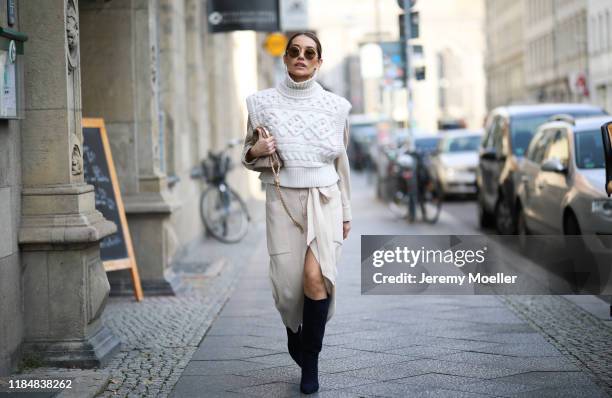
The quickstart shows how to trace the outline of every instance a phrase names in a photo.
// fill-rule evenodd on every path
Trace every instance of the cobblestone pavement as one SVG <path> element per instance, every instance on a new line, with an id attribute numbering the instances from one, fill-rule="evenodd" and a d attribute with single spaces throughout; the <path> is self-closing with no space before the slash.
<path id="1" fill-rule="evenodd" d="M 162 397 L 167 396 L 191 358 L 202 338 L 227 300 L 234 287 L 241 269 L 252 247 L 260 247 L 263 236 L 261 222 L 255 224 L 241 245 L 225 245 L 206 238 L 196 242 L 179 254 L 180 260 L 173 265 L 174 273 L 171 277 L 178 287 L 177 297 L 146 297 L 141 304 L 126 298 L 111 298 L 103 317 L 105 322 L 122 341 L 122 348 L 105 369 L 111 372 L 110 382 L 100 397 Z"/>
<path id="2" fill-rule="evenodd" d="M 353 209 L 355 217 L 351 238 L 346 240 L 339 268 L 337 310 L 327 327 L 320 364 L 321 397 L 363 397 L 367 396 L 422 397 L 606 397 L 605 387 L 598 375 L 605 375 L 609 357 L 593 355 L 589 369 L 568 350 L 567 345 L 558 345 L 551 337 L 551 331 L 540 326 L 523 314 L 544 319 L 559 316 L 577 330 L 572 335 L 593 332 L 595 337 L 582 340 L 596 345 L 583 348 L 579 339 L 573 340 L 575 350 L 583 349 L 593 354 L 607 337 L 576 307 L 548 306 L 545 299 L 538 305 L 523 302 L 531 311 L 514 311 L 521 306 L 495 296 L 364 296 L 360 294 L 360 234 L 410 234 L 471 233 L 458 216 L 444 214 L 436 227 L 420 224 L 409 226 L 395 219 L 371 198 L 370 191 L 358 185 L 364 181 L 357 177 L 354 181 Z M 274 307 L 267 272 L 267 255 L 257 257 L 243 270 L 236 289 L 189 362 L 172 392 L 171 397 L 214 397 L 239 396 L 284 397 L 299 396 L 300 371 L 287 353 L 285 329 Z"/>
<path id="3" fill-rule="evenodd" d="M 500 298 L 537 330 L 554 346 L 575 364 L 586 372 L 607 392 L 612 395 L 612 330 L 610 326 L 588 312 L 578 308 L 575 304 L 560 296 L 501 296 Z"/>

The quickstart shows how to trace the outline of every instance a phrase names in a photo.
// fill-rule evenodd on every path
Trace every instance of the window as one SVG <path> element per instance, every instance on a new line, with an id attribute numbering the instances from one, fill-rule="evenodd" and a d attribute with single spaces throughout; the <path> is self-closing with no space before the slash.
<path id="1" fill-rule="evenodd" d="M 534 158 L 536 151 L 537 146 L 538 148 L 539 142 L 542 138 L 544 134 L 543 131 L 539 131 L 533 138 L 530 143 L 526 152 L 526 158 L 532 161 L 535 161 L 535 156 Z"/>
<path id="2" fill-rule="evenodd" d="M 552 140 L 546 152 L 546 160 L 555 158 L 559 160 L 561 164 L 567 167 L 569 163 L 569 145 L 566 132 L 559 129 L 552 132 Z"/>
<path id="3" fill-rule="evenodd" d="M 441 148 L 441 152 L 448 153 L 471 151 L 477 151 L 481 140 L 481 136 L 475 135 L 474 136 L 454 137 L 443 140 L 443 143 Z"/>
<path id="4" fill-rule="evenodd" d="M 553 136 L 554 131 L 549 130 L 545 130 L 541 135 L 539 140 L 534 144 L 533 151 L 532 160 L 539 164 L 543 162 L 545 152 Z"/>
<path id="5" fill-rule="evenodd" d="M 581 169 L 590 169 L 603 168 L 605 167 L 604 158 L 604 154 L 602 138 L 600 130 L 594 130 L 590 131 L 587 131 L 576 133 L 574 138 L 576 162 L 576 166 Z"/>

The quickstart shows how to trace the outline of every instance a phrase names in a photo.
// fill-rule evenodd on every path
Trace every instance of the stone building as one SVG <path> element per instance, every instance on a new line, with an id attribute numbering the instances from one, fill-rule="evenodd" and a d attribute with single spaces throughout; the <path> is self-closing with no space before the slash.
<path id="1" fill-rule="evenodd" d="M 486 96 L 487 108 L 491 109 L 497 106 L 523 102 L 526 98 L 524 58 L 525 28 L 526 23 L 525 19 L 526 15 L 525 6 L 533 2 L 527 1 L 503 0 L 486 0 L 485 33 L 486 41 L 485 66 L 487 83 Z"/>
<path id="2" fill-rule="evenodd" d="M 116 230 L 95 208 L 93 188 L 83 181 L 81 118 L 100 117 L 105 120 L 145 294 L 173 294 L 166 277 L 173 258 L 181 248 L 203 237 L 197 209 L 202 182 L 190 179 L 190 172 L 209 151 L 222 149 L 230 138 L 243 138 L 246 122 L 244 96 L 269 83 L 272 60 L 260 50 L 264 35 L 251 32 L 208 34 L 204 0 L 75 0 L 15 1 L 15 23 L 10 26 L 6 0 L 0 0 L 0 25 L 28 35 L 21 54 L 17 55 L 17 89 L 23 99 L 22 119 L 0 121 L 0 262 L 0 375 L 10 374 L 22 360 L 35 356 L 44 363 L 66 366 L 96 366 L 108 360 L 120 343 L 100 321 L 111 286 L 119 293 L 129 291 L 130 279 L 127 271 L 104 272 L 99 253 L 99 241 Z M 230 174 L 230 182 L 248 198 L 262 194 L 258 186 L 242 167 Z M 0 33 L 0 41 L 11 35 L 4 28 Z"/>
<path id="3" fill-rule="evenodd" d="M 525 2 L 526 21 L 525 30 L 525 81 L 529 96 L 533 101 L 542 102 L 558 102 L 575 101 L 581 102 L 589 100 L 588 85 L 587 24 L 587 0 L 531 0 Z"/>
<path id="4" fill-rule="evenodd" d="M 415 8 L 419 12 L 420 28 L 420 37 L 411 43 L 422 46 L 422 60 L 415 60 L 415 65 L 425 66 L 425 79 L 413 82 L 414 111 L 417 127 L 432 132 L 437 130 L 439 122 L 450 119 L 464 121 L 468 128 L 481 128 L 486 114 L 485 97 L 486 78 L 484 66 L 485 36 L 483 31 L 485 15 L 484 0 L 440 0 L 433 2 L 429 1 L 417 2 Z"/>
<path id="5" fill-rule="evenodd" d="M 594 103 L 604 108 L 609 112 L 612 112 L 612 2 L 605 0 L 588 0 L 588 32 L 589 78 L 591 98 Z"/>

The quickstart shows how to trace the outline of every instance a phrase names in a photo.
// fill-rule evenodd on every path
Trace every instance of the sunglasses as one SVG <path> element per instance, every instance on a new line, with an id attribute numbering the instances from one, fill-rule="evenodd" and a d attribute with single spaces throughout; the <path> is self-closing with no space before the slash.
<path id="1" fill-rule="evenodd" d="M 308 60 L 312 60 L 317 56 L 317 52 L 314 48 L 310 47 L 307 47 L 304 51 L 304 57 Z M 301 51 L 300 47 L 296 46 L 291 46 L 287 51 L 287 55 L 288 55 L 292 58 L 296 58 L 300 55 Z"/>

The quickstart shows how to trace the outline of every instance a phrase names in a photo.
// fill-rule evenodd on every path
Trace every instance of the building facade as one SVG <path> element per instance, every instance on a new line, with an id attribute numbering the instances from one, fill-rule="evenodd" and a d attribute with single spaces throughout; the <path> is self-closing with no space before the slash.
<path id="1" fill-rule="evenodd" d="M 486 38 L 485 65 L 487 83 L 486 94 L 487 108 L 491 109 L 497 106 L 525 102 L 527 95 L 525 86 L 524 49 L 525 42 L 526 14 L 525 7 L 540 0 L 530 1 L 496 0 L 486 0 L 485 26 Z"/>
<path id="2" fill-rule="evenodd" d="M 197 201 L 204 183 L 189 176 L 210 150 L 221 150 L 231 138 L 244 138 L 246 122 L 245 96 L 271 84 L 269 73 L 275 61 L 260 50 L 265 35 L 252 32 L 208 34 L 205 0 L 57 0 L 16 2 L 15 15 L 7 15 L 7 0 L 0 0 L 0 25 L 27 35 L 22 54 L 17 55 L 17 89 L 23 98 L 22 117 L 15 120 L 0 119 L 0 267 L 0 376 L 12 373 L 22 361 L 35 357 L 44 364 L 85 368 L 105 363 L 119 347 L 119 342 L 100 321 L 109 293 L 131 294 L 131 279 L 128 271 L 105 272 L 100 258 L 99 241 L 115 231 L 115 225 L 105 219 L 95 208 L 93 187 L 84 183 L 82 117 L 99 117 L 105 121 L 145 295 L 174 294 L 168 278 L 173 260 L 184 246 L 203 238 Z M 246 199 L 263 196 L 259 184 L 240 167 L 230 174 L 229 181 Z"/>
<path id="3" fill-rule="evenodd" d="M 590 90 L 592 102 L 604 108 L 609 112 L 612 112 L 612 2 L 605 0 L 588 0 L 588 40 L 589 76 Z"/>
<path id="4" fill-rule="evenodd" d="M 421 66 L 425 68 L 424 80 L 414 80 L 413 87 L 414 116 L 417 128 L 435 133 L 440 122 L 451 120 L 462 120 L 469 129 L 481 128 L 486 113 L 485 94 L 486 81 L 483 56 L 485 49 L 485 36 L 483 30 L 485 18 L 485 9 L 484 0 L 441 0 L 434 2 L 416 2 L 415 10 L 419 12 L 420 28 L 420 37 L 412 41 L 412 45 L 421 45 L 422 55 L 415 57 L 413 66 Z M 406 107 L 402 105 L 401 110 L 405 111 Z M 406 103 L 400 99 L 399 104 Z"/>
<path id="5" fill-rule="evenodd" d="M 589 73 L 587 47 L 587 0 L 534 0 L 525 2 L 526 16 L 525 41 L 525 58 L 526 84 L 529 96 L 532 101 L 543 102 L 589 102 L 588 77 Z"/>

